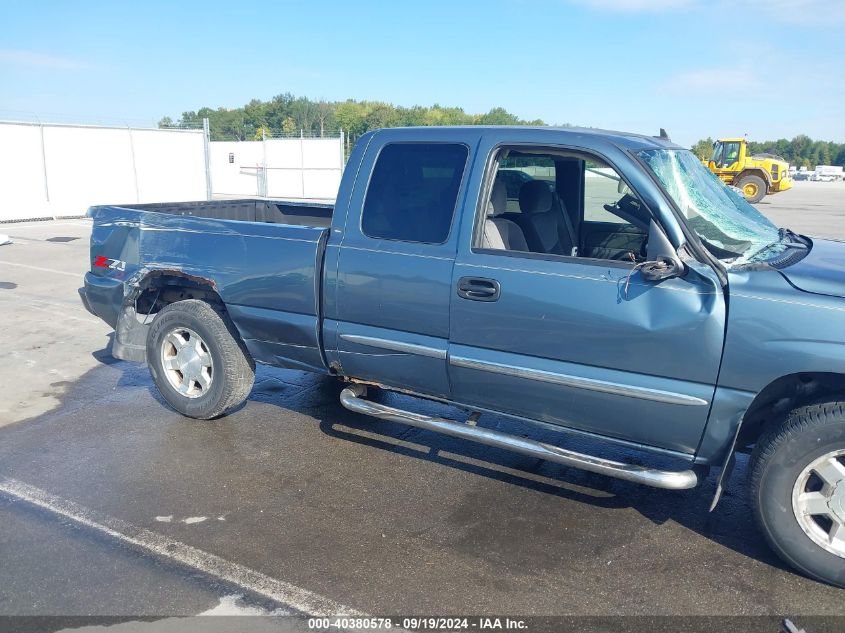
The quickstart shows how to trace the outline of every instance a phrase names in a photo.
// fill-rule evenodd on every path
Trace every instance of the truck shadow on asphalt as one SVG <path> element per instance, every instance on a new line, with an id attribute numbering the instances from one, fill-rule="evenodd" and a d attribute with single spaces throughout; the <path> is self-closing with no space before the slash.
<path id="1" fill-rule="evenodd" d="M 563 500 L 611 511 L 634 510 L 657 526 L 672 521 L 727 548 L 776 568 L 790 571 L 764 543 L 754 524 L 752 510 L 745 495 L 747 456 L 739 455 L 731 481 L 714 513 L 709 512 L 718 473 L 717 468 L 695 489 L 683 491 L 660 490 L 580 470 L 404 425 L 372 419 L 346 410 L 339 404 L 320 419 L 320 429 L 327 435 L 370 447 L 392 452 L 534 491 Z M 491 415 L 483 415 L 477 424 L 589 454 L 651 466 L 661 465 L 661 459 L 644 459 L 642 454 L 622 448 L 608 450 L 595 442 L 561 432 L 540 430 L 527 424 Z M 446 417 L 456 417 L 462 413 L 457 409 L 439 404 L 418 401 L 412 408 L 406 404 L 413 398 L 382 393 L 370 398 L 392 405 Z M 330 400 L 339 395 L 342 386 L 330 382 L 322 388 Z M 568 523 L 568 529 L 581 522 L 585 527 L 593 522 L 583 518 L 591 509 L 587 506 L 577 521 Z"/>
<path id="2" fill-rule="evenodd" d="M 335 378 L 259 366 L 254 387 L 245 405 L 225 417 L 213 421 L 195 422 L 231 435 L 237 425 L 254 422 L 258 405 L 269 405 L 316 421 L 321 434 L 360 446 L 395 454 L 539 493 L 548 499 L 536 507 L 540 509 L 512 519 L 522 521 L 527 535 L 543 521 L 542 530 L 559 529 L 582 531 L 583 539 L 598 539 L 597 548 L 606 539 L 618 539 L 632 517 L 626 511 L 631 509 L 655 525 L 673 522 L 723 547 L 782 571 L 787 569 L 763 541 L 754 524 L 744 488 L 747 458 L 740 455 L 734 474 L 716 512 L 708 512 L 718 472 L 714 471 L 695 490 L 665 491 L 618 480 L 392 422 L 374 419 L 345 410 L 338 400 L 343 385 Z M 642 454 L 625 448 L 608 449 L 589 440 L 561 432 L 545 430 L 493 415 L 483 415 L 478 424 L 590 454 L 666 468 L 660 458 L 644 460 Z M 495 498 L 471 496 L 473 509 L 497 518 L 485 528 L 486 546 L 502 550 L 513 549 L 514 528 Z M 142 387 L 168 414 L 173 415 L 143 366 L 114 360 L 105 349 L 94 354 L 96 359 L 120 373 L 116 387 Z M 370 398 L 401 408 L 462 420 L 462 413 L 454 407 L 386 392 L 374 392 Z M 92 373 L 103 370 L 97 367 L 70 388 L 69 397 L 80 399 L 80 394 L 73 393 L 77 384 L 90 381 Z M 596 533 L 602 522 L 614 523 L 606 537 Z M 470 521 L 469 517 L 454 516 L 455 525 Z M 632 540 L 643 536 L 635 533 L 621 536 Z M 511 525 L 496 532 L 498 521 Z M 261 420 L 274 417 L 260 413 Z"/>

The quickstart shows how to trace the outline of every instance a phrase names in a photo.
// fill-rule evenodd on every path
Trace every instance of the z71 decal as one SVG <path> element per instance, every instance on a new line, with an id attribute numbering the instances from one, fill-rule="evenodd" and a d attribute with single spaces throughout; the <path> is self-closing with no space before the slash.
<path id="1" fill-rule="evenodd" d="M 107 258 L 103 256 L 96 256 L 93 265 L 97 267 L 107 268 L 119 271 L 125 271 L 126 267 L 126 262 L 119 260 Z"/>

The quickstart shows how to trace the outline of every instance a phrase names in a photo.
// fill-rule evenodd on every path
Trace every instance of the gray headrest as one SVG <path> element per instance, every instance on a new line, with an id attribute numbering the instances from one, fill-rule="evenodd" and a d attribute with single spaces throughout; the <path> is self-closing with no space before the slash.
<path id="1" fill-rule="evenodd" d="M 544 213 L 551 210 L 553 203 L 553 194 L 549 183 L 541 180 L 533 180 L 527 182 L 520 187 L 519 200 L 520 210 L 525 214 Z"/>
<path id="2" fill-rule="evenodd" d="M 505 213 L 507 206 L 507 191 L 506 187 L 502 181 L 496 180 L 493 185 L 490 200 L 488 204 L 487 213 L 487 217 L 496 217 Z"/>

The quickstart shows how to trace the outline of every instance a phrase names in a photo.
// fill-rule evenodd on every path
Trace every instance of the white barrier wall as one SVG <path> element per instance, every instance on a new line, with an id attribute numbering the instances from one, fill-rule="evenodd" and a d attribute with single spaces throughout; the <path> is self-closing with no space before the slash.
<path id="1" fill-rule="evenodd" d="M 89 206 L 100 204 L 202 200 L 207 198 L 203 131 L 142 129 L 91 126 L 0 122 L 0 221 L 6 220 L 83 215 Z"/>
<path id="2" fill-rule="evenodd" d="M 212 190 L 214 195 L 230 197 L 251 196 L 260 196 L 262 191 L 261 178 L 261 167 L 263 163 L 262 142 L 240 142 L 218 141 L 209 143 L 209 162 L 212 175 Z M 233 162 L 228 162 L 231 153 Z"/>
<path id="3" fill-rule="evenodd" d="M 92 205 L 204 200 L 208 198 L 204 133 L 200 130 L 174 130 L 74 125 L 0 122 L 0 221 L 82 215 Z M 334 199 L 340 182 L 344 159 L 343 137 L 337 138 L 286 138 L 252 142 L 210 142 L 208 163 L 213 197 L 250 197 Z"/>
<path id="4" fill-rule="evenodd" d="M 335 199 L 340 182 L 344 159 L 343 138 L 287 138 L 240 142 L 210 142 L 210 162 L 213 196 L 220 197 L 261 196 L 280 198 Z"/>
<path id="5" fill-rule="evenodd" d="M 18 218 L 41 217 L 50 215 L 46 198 L 45 182 L 41 146 L 41 135 L 39 127 L 4 125 L 0 124 L 0 221 Z"/>

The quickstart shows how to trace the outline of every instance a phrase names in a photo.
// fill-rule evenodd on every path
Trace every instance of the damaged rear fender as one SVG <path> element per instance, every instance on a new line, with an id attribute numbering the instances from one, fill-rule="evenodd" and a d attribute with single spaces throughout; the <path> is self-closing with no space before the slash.
<path id="1" fill-rule="evenodd" d="M 144 266 L 124 282 L 124 296 L 115 327 L 115 333 L 112 343 L 112 355 L 118 359 L 139 362 L 146 362 L 146 342 L 149 326 L 155 314 L 168 304 L 187 299 L 200 299 L 223 306 L 214 281 L 200 276 L 192 275 L 176 269 L 154 269 Z"/>

